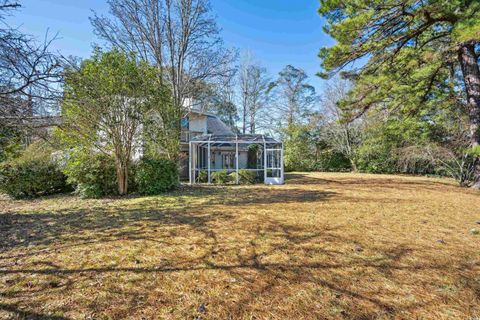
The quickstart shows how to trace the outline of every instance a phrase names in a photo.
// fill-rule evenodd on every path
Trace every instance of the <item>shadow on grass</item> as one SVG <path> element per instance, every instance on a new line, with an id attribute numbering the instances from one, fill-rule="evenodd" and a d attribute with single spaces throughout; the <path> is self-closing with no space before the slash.
<path id="1" fill-rule="evenodd" d="M 382 250 L 377 247 L 363 245 L 364 249 L 376 253 L 377 258 L 367 258 L 360 255 L 348 256 L 345 252 L 317 247 L 316 244 L 335 244 L 340 247 L 346 244 L 353 244 L 354 240 L 337 234 L 336 229 L 324 227 L 313 233 L 293 226 L 263 219 L 260 226 L 256 228 L 253 240 L 235 243 L 234 253 L 230 252 L 232 244 L 225 240 L 218 241 L 215 230 L 204 230 L 210 241 L 205 241 L 204 247 L 209 247 L 206 253 L 193 260 L 178 259 L 149 267 L 104 267 L 65 269 L 48 262 L 41 268 L 25 268 L 17 267 L 0 270 L 0 275 L 55 276 L 60 282 L 75 276 L 77 282 L 92 281 L 100 276 L 111 277 L 119 277 L 123 274 L 160 274 L 221 271 L 245 283 L 245 293 L 240 301 L 233 305 L 231 312 L 235 317 L 242 317 L 245 313 L 244 307 L 260 297 L 272 294 L 283 285 L 307 285 L 314 283 L 335 293 L 338 300 L 342 297 L 374 305 L 376 310 L 369 312 L 355 305 L 341 313 L 343 318 L 374 318 L 381 315 L 391 318 L 402 315 L 404 312 L 427 305 L 430 301 L 424 301 L 408 303 L 393 303 L 377 297 L 375 291 L 352 289 L 351 282 L 354 279 L 344 278 L 331 279 L 326 275 L 344 270 L 374 270 L 392 281 L 406 281 L 401 279 L 395 280 L 395 272 L 407 272 L 413 275 L 422 271 L 432 272 L 437 275 L 443 272 L 454 272 L 468 280 L 474 290 L 478 290 L 474 283 L 474 279 L 468 278 L 465 274 L 474 272 L 478 266 L 465 264 L 458 270 L 449 263 L 443 264 L 405 263 L 404 259 L 414 253 L 414 249 L 406 246 L 392 246 L 387 250 Z M 28 319 L 65 319 L 60 317 L 46 317 L 18 309 L 11 305 L 0 304 L 0 309 L 11 312 Z M 299 249 L 306 258 L 318 256 L 337 258 L 342 262 L 319 262 L 297 261 Z M 289 255 L 285 262 L 268 262 L 264 260 L 270 256 L 281 252 Z M 3 297 L 19 297 L 32 295 L 31 290 L 12 292 L 0 292 Z M 260 244 L 267 237 L 282 240 L 280 244 L 272 244 L 266 252 Z M 53 290 L 69 290 L 71 283 L 38 289 L 44 293 Z M 422 280 L 416 285 L 423 286 L 435 286 L 435 278 Z M 220 262 L 217 257 L 237 256 L 235 263 Z M 251 278 L 250 271 L 257 273 L 257 277 Z M 120 294 L 133 294 L 125 291 Z M 258 277 L 264 280 L 257 282 Z"/>
<path id="2" fill-rule="evenodd" d="M 139 203 L 125 207 L 110 207 L 102 206 L 87 208 L 60 210 L 53 212 L 30 212 L 22 213 L 8 212 L 0 215 L 0 262 L 2 258 L 2 252 L 18 247 L 35 246 L 44 246 L 61 241 L 63 236 L 79 235 L 83 232 L 94 232 L 94 237 L 90 239 L 83 239 L 83 243 L 115 238 L 141 239 L 143 233 L 141 229 L 131 228 L 146 222 L 150 228 L 165 226 L 187 226 L 202 231 L 206 229 L 209 221 L 221 219 L 227 221 L 233 217 L 224 211 L 209 211 L 208 208 L 221 205 L 241 207 L 245 206 L 277 203 L 298 203 L 324 201 L 334 196 L 333 192 L 308 191 L 297 189 L 255 189 L 243 188 L 199 187 L 185 189 L 180 193 L 172 194 L 177 197 L 173 203 L 165 202 L 164 197 L 156 197 L 142 198 Z M 131 230 L 119 231 L 126 228 Z"/>
<path id="3" fill-rule="evenodd" d="M 62 317 L 63 316 L 46 315 L 34 312 L 23 310 L 17 305 L 13 304 L 5 304 L 0 302 L 0 311 L 5 311 L 15 315 L 15 319 L 19 319 L 40 320 L 67 320 L 70 318 Z"/>
<path id="4" fill-rule="evenodd" d="M 439 302 L 430 300 L 411 301 L 398 299 L 395 290 L 379 292 L 379 288 L 368 288 L 373 278 L 399 288 L 413 286 L 411 280 L 421 273 L 414 285 L 419 288 L 436 287 L 439 276 L 448 274 L 469 285 L 464 288 L 470 292 L 480 292 L 474 276 L 479 264 L 421 260 L 421 249 L 410 245 L 363 243 L 347 232 L 349 226 L 317 225 L 313 228 L 294 219 L 285 222 L 282 217 L 257 214 L 250 220 L 243 215 L 244 208 L 251 217 L 256 211 L 274 204 L 278 207 L 312 204 L 311 211 L 315 214 L 316 204 L 341 198 L 337 193 L 296 188 L 295 184 L 326 184 L 339 182 L 294 175 L 289 175 L 293 184 L 287 188 L 258 186 L 225 188 L 210 186 L 187 188 L 169 196 L 175 196 L 173 202 L 164 197 L 142 198 L 132 204 L 61 210 L 54 212 L 33 211 L 22 214 L 12 212 L 1 215 L 0 236 L 0 277 L 12 281 L 30 281 L 34 278 L 43 282 L 0 292 L 0 296 L 17 301 L 34 298 L 36 294 L 46 295 L 51 299 L 64 296 L 107 278 L 120 282 L 125 280 L 124 276 L 137 275 L 145 276 L 137 286 L 141 288 L 121 287 L 118 291 L 99 285 L 98 291 L 109 297 L 107 304 L 125 304 L 127 311 L 121 316 L 134 318 L 138 309 L 138 301 L 165 285 L 166 277 L 171 276 L 177 281 L 187 281 L 189 274 L 207 274 L 208 285 L 212 287 L 218 284 L 216 277 L 223 274 L 241 283 L 242 289 L 234 302 L 228 305 L 231 318 L 251 318 L 252 312 L 248 307 L 260 298 L 275 297 L 280 301 L 279 296 L 291 294 L 288 287 L 305 288 L 315 286 L 331 293 L 333 306 L 349 301 L 336 317 L 346 319 L 403 318 L 406 312 Z M 90 251 L 89 244 L 105 244 L 122 240 L 122 246 L 128 246 L 137 241 L 143 246 L 155 245 L 160 250 L 173 251 L 169 258 L 147 263 L 139 261 L 136 266 L 120 263 L 114 266 L 96 262 L 95 266 L 85 266 L 89 261 L 78 262 L 66 269 L 50 252 L 65 251 L 75 247 L 80 252 Z M 30 307 L 20 308 L 20 304 L 0 303 L 0 309 L 26 319 L 63 319 L 25 310 Z M 15 263 L 25 257 L 38 255 L 47 252 L 43 259 L 28 263 Z M 83 306 L 97 311 L 101 316 L 103 306 Z M 199 251 L 186 257 L 181 254 L 186 250 Z M 129 296 L 130 300 L 117 300 L 119 296 Z M 361 251 L 355 252 L 354 244 L 361 246 Z M 184 290 L 196 290 L 194 283 Z M 192 314 L 183 314 L 182 318 L 192 318 Z M 182 308 L 176 300 L 173 308 Z M 356 285 L 362 278 L 365 285 Z M 116 318 L 106 313 L 105 318 Z"/>

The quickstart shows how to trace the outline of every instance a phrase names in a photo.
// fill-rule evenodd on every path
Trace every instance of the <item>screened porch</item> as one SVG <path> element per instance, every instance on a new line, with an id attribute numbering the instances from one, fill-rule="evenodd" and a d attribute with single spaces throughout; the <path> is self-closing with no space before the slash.
<path id="1" fill-rule="evenodd" d="M 261 135 L 249 135 L 245 134 L 233 135 L 213 135 L 209 134 L 196 137 L 191 140 L 189 144 L 189 180 L 190 184 L 203 183 L 212 183 L 212 174 L 221 171 L 234 176 L 233 183 L 239 184 L 240 171 L 245 172 L 247 171 L 257 178 L 255 182 L 269 184 L 284 184 L 283 144 L 275 139 Z"/>

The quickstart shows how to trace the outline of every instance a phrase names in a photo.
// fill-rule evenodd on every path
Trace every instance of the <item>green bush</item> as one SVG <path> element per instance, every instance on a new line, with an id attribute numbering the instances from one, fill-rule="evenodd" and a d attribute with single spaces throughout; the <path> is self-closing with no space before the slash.
<path id="1" fill-rule="evenodd" d="M 252 184 L 256 183 L 257 177 L 257 173 L 256 171 L 241 169 L 239 171 L 239 182 L 242 184 Z"/>
<path id="2" fill-rule="evenodd" d="M 57 162 L 52 155 L 53 151 L 46 147 L 39 142 L 28 147 L 22 155 L 15 159 L 5 162 L 0 165 L 0 190 L 5 193 L 14 198 L 27 198 L 64 192 L 73 190 L 68 184 L 66 176 L 60 170 Z"/>
<path id="3" fill-rule="evenodd" d="M 350 171 L 352 168 L 350 161 L 342 154 L 333 150 L 328 149 L 320 152 L 318 156 L 318 159 L 315 164 L 312 170 L 319 171 L 327 171 L 327 172 L 331 171 L 335 172 Z"/>
<path id="4" fill-rule="evenodd" d="M 236 183 L 236 179 L 237 175 L 236 172 L 231 172 L 233 173 L 228 174 L 228 180 L 234 183 Z"/>
<path id="5" fill-rule="evenodd" d="M 221 170 L 223 171 L 216 171 L 211 174 L 212 181 L 216 184 L 225 184 L 230 181 L 228 173 L 226 170 Z"/>
<path id="6" fill-rule="evenodd" d="M 177 163 L 173 161 L 165 159 L 150 159 L 146 158 L 141 160 L 136 169 L 135 178 L 139 193 L 143 195 L 153 195 L 158 194 L 175 189 L 179 183 L 179 176 Z"/>
<path id="7" fill-rule="evenodd" d="M 24 147 L 24 134 L 18 129 L 1 125 L 0 130 L 0 162 L 11 160 L 21 155 L 22 151 Z"/>
<path id="8" fill-rule="evenodd" d="M 199 183 L 204 183 L 208 182 L 208 172 L 205 170 L 201 170 L 198 174 L 198 175 L 197 179 Z"/>
<path id="9" fill-rule="evenodd" d="M 248 184 L 263 183 L 264 181 L 264 174 L 263 170 L 261 171 L 256 171 L 243 169 L 239 169 L 239 184 Z M 229 175 L 229 180 L 233 182 L 236 182 L 236 178 L 237 176 L 236 172 L 234 172 Z"/>
<path id="10" fill-rule="evenodd" d="M 69 156 L 64 172 L 68 177 L 68 182 L 76 186 L 76 190 L 82 197 L 89 198 L 99 198 L 105 196 L 114 195 L 118 195 L 118 188 L 117 184 L 115 163 L 113 158 L 103 154 L 93 154 L 84 150 L 76 150 Z"/>
<path id="11" fill-rule="evenodd" d="M 396 163 L 398 163 L 398 159 L 393 151 L 395 149 L 389 145 L 385 144 L 368 144 L 366 143 L 360 147 L 358 151 L 358 155 L 357 164 L 358 168 L 361 172 L 374 173 L 392 173 L 397 172 L 397 168 Z"/>

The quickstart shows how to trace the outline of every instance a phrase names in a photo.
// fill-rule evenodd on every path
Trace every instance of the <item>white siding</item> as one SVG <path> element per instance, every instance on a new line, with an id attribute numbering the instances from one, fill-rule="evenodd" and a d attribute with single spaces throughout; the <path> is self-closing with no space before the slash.
<path id="1" fill-rule="evenodd" d="M 191 114 L 189 116 L 189 131 L 198 132 L 203 132 L 203 134 L 207 134 L 207 117 L 203 115 L 199 115 Z"/>

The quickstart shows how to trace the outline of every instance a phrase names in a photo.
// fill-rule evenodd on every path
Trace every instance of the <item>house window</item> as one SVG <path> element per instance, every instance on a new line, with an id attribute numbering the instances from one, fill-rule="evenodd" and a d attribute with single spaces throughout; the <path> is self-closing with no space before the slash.
<path id="1" fill-rule="evenodd" d="M 201 148 L 200 157 L 201 168 L 204 169 L 206 169 L 208 165 L 208 154 L 207 149 L 203 148 Z"/>
<path id="2" fill-rule="evenodd" d="M 234 169 L 235 167 L 235 153 L 222 153 L 222 168 L 225 169 Z"/>
<path id="3" fill-rule="evenodd" d="M 188 131 L 189 127 L 189 121 L 188 117 L 185 117 L 181 119 L 181 128 L 183 129 L 187 129 Z"/>

